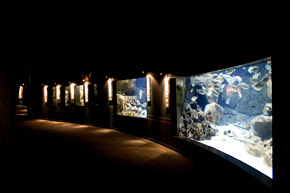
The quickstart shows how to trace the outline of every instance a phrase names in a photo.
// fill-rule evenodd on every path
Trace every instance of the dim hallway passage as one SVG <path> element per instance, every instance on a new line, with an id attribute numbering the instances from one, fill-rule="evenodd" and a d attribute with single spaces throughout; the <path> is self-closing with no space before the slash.
<path id="1" fill-rule="evenodd" d="M 186 190 L 209 192 L 213 190 L 228 192 L 235 192 L 235 190 L 252 190 L 256 187 L 265 192 L 264 186 L 257 186 L 256 182 L 239 179 L 239 175 L 235 176 L 227 166 L 216 166 L 214 162 L 197 156 L 192 160 L 169 148 L 146 139 L 111 129 L 73 123 L 46 120 L 42 119 L 19 120 L 14 125 L 8 147 L 1 151 L 0 192 L 67 192 L 74 190 L 81 192 L 88 190 L 105 192 L 123 190 L 128 192 L 145 191 L 160 191 L 164 192 L 175 190 L 181 191 Z"/>

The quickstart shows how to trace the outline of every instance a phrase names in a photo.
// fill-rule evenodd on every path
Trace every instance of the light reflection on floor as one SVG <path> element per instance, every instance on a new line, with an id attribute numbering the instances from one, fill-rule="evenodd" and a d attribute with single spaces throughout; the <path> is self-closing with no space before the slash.
<path id="1" fill-rule="evenodd" d="M 128 139 L 130 140 L 125 140 L 124 143 L 130 145 L 139 146 L 147 144 L 149 142 L 147 142 L 143 139 L 136 140 Z"/>
<path id="2" fill-rule="evenodd" d="M 91 133 L 98 134 L 106 134 L 112 132 L 112 130 L 108 129 L 94 129 L 90 131 Z"/>
<path id="3" fill-rule="evenodd" d="M 30 129 L 31 127 L 35 130 L 50 131 L 58 135 L 63 135 L 72 139 L 77 140 L 81 139 L 81 141 L 86 143 L 92 148 L 98 148 L 100 145 L 107 148 L 106 152 L 107 156 L 111 156 L 116 154 L 124 160 L 130 161 L 126 157 L 127 151 L 130 151 L 131 156 L 138 158 L 143 157 L 144 162 L 157 158 L 157 157 L 165 155 L 180 156 L 178 153 L 159 144 L 153 142 L 147 139 L 142 138 L 127 134 L 121 132 L 113 129 L 97 127 L 89 125 L 84 125 L 75 123 L 59 121 L 40 119 L 35 119 L 33 120 L 23 121 L 22 124 L 27 125 Z"/>

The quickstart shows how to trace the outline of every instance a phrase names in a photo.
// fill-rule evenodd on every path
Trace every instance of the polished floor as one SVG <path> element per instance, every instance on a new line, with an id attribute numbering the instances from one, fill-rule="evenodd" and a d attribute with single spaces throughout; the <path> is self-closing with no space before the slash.
<path id="1" fill-rule="evenodd" d="M 266 192 L 267 188 L 255 180 L 243 179 L 239 173 L 234 174 L 225 166 L 215 166 L 214 160 L 202 161 L 207 159 L 196 156 L 196 159 L 190 159 L 169 148 L 146 139 L 111 129 L 65 122 L 37 119 L 17 121 L 14 125 L 8 147 L 1 152 L 1 170 L 0 193 L 11 192 L 51 192 L 69 192 L 73 191 L 80 192 L 102 192 L 125 191 L 129 192 L 146 191 L 162 192 L 173 191 L 210 192 L 214 191 L 233 192 L 240 190 L 253 190 L 257 189 Z"/>

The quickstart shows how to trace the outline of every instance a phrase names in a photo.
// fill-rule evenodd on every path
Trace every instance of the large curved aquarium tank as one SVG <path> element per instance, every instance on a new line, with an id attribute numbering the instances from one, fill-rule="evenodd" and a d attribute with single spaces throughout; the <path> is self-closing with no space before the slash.
<path id="1" fill-rule="evenodd" d="M 176 83 L 177 121 L 177 133 L 180 138 L 195 141 L 218 150 L 231 156 L 249 165 L 272 179 L 272 71 L 270 57 L 260 61 L 218 71 L 187 77 L 177 78 Z"/>
<path id="2" fill-rule="evenodd" d="M 127 116 L 134 117 L 147 118 L 147 111 L 146 90 L 146 79 L 145 77 L 143 78 L 131 79 L 125 80 L 121 80 L 117 81 L 117 115 Z"/>

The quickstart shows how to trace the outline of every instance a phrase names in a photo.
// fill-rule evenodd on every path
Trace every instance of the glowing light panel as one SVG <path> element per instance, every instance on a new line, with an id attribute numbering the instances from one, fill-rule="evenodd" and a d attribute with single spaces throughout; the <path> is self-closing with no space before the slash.
<path id="1" fill-rule="evenodd" d="M 165 81 L 165 104 L 166 108 L 169 108 L 169 89 L 170 91 L 169 87 L 170 83 L 169 85 L 170 78 L 168 76 L 167 74 L 164 81 Z"/>
<path id="2" fill-rule="evenodd" d="M 23 86 L 20 86 L 19 88 L 18 99 L 22 99 L 23 97 Z"/>
<path id="3" fill-rule="evenodd" d="M 112 101 L 113 92 L 112 87 L 112 78 L 109 78 L 108 81 L 108 95 L 109 101 Z"/>
<path id="4" fill-rule="evenodd" d="M 44 103 L 47 103 L 48 101 L 48 91 L 47 90 L 48 86 L 46 84 L 43 88 L 43 99 Z"/>
<path id="5" fill-rule="evenodd" d="M 86 103 L 89 102 L 89 87 L 88 89 L 89 82 L 87 81 L 85 82 L 84 83 L 84 87 L 85 97 L 85 101 Z"/>
<path id="6" fill-rule="evenodd" d="M 60 91 L 61 85 L 59 84 L 57 85 L 56 86 L 56 99 L 57 103 L 60 103 L 61 97 L 61 89 Z"/>
<path id="7" fill-rule="evenodd" d="M 151 100 L 151 82 L 150 75 L 147 75 L 146 78 L 147 92 L 147 102 L 150 102 Z"/>
<path id="8" fill-rule="evenodd" d="M 75 83 L 71 83 L 70 86 L 70 91 L 71 103 L 74 103 L 75 91 L 75 89 L 74 89 L 76 85 Z"/>

